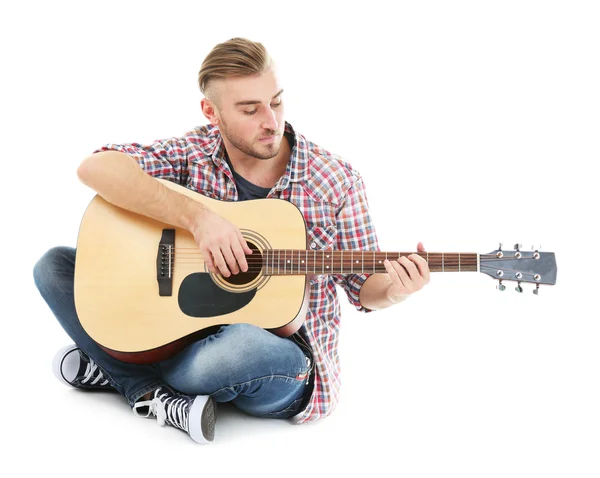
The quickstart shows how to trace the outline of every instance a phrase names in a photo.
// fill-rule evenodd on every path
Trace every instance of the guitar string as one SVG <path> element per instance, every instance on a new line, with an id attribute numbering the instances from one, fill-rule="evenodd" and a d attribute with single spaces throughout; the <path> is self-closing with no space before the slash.
<path id="1" fill-rule="evenodd" d="M 315 264 L 326 264 L 330 263 L 337 264 L 373 264 L 373 261 L 369 260 L 360 261 L 342 260 L 335 260 L 328 259 L 324 260 L 309 258 L 298 261 L 297 259 L 271 258 L 265 259 L 261 258 L 251 259 L 246 258 L 246 264 L 272 264 L 302 264 L 306 263 Z M 477 260 L 465 260 L 458 261 L 454 260 L 436 261 L 429 260 L 428 264 L 437 264 L 456 265 L 477 264 Z M 200 256 L 196 257 L 175 257 L 174 261 L 181 264 L 188 263 L 192 264 L 194 263 L 204 261 L 204 256 Z M 386 259 L 382 258 L 379 262 L 381 265 Z M 396 259 L 387 259 L 389 261 Z"/>
<path id="2" fill-rule="evenodd" d="M 302 253 L 293 252 L 287 253 L 282 257 L 277 253 L 253 255 L 244 255 L 247 261 L 263 261 L 265 257 L 275 260 L 291 260 L 295 261 L 303 259 Z M 457 262 L 477 261 L 477 257 L 472 255 L 467 256 L 462 254 L 460 257 L 448 254 L 440 255 L 435 255 L 429 254 L 429 257 L 420 255 L 420 257 L 430 261 L 451 262 Z M 332 254 L 332 258 L 327 257 L 326 259 L 342 260 L 347 261 L 359 260 L 357 256 L 361 256 L 360 260 L 362 261 L 363 252 L 371 252 L 369 251 L 358 251 L 353 255 Z M 168 253 L 173 258 L 178 259 L 192 259 L 204 256 L 200 251 L 196 253 Z M 519 259 L 513 258 L 498 258 L 495 256 L 480 256 L 478 257 L 487 261 L 497 261 L 504 262 L 514 260 L 530 260 L 535 258 L 523 257 Z M 379 253 L 366 258 L 364 261 L 392 259 L 399 256 Z M 331 254 L 331 251 L 314 251 L 312 256 L 319 255 L 319 261 L 327 253 Z M 312 258 L 311 254 L 305 254 L 304 258 Z M 399 254 L 404 258 L 412 254 Z"/>
<path id="3" fill-rule="evenodd" d="M 365 252 L 381 254 L 385 254 L 387 251 L 378 251 L 354 249 L 343 250 L 333 249 L 276 249 L 272 248 L 270 249 L 264 249 L 263 251 L 288 251 L 317 252 L 326 251 L 343 254 L 354 252 Z M 387 254 L 395 253 L 408 254 L 435 255 L 450 254 L 490 256 L 497 257 L 495 253 L 454 252 L 430 252 L 426 251 L 420 252 L 421 251 L 406 252 L 388 251 Z M 177 252 L 178 251 L 183 251 L 198 252 L 198 247 L 176 247 L 169 250 Z M 515 258 L 512 256 L 503 254 L 502 258 Z M 534 253 L 533 252 L 525 251 L 524 254 Z M 541 254 L 545 253 L 537 251 Z M 254 251 L 260 253 L 261 251 Z"/>
<path id="4" fill-rule="evenodd" d="M 320 249 L 265 249 L 262 251 L 254 251 L 258 253 L 266 251 L 268 252 L 279 251 L 310 252 L 331 252 L 337 254 L 342 254 L 362 252 L 380 254 L 392 254 L 399 253 L 397 254 L 437 255 L 478 255 L 477 253 L 469 252 L 422 252 L 387 251 L 355 250 Z M 198 253 L 198 248 L 192 248 L 176 247 L 169 250 L 171 251 L 183 253 Z M 486 254 L 478 254 L 481 256 L 498 257 L 494 254 L 488 253 Z M 511 256 L 504 255 L 502 258 L 511 258 Z M 252 256 L 252 254 L 247 254 L 248 256 Z"/>
<path id="5" fill-rule="evenodd" d="M 404 252 L 394 253 L 378 251 L 356 250 L 349 250 L 345 251 L 322 249 L 317 250 L 289 249 L 267 249 L 257 252 L 260 258 L 262 253 L 273 254 L 283 252 L 292 254 L 292 257 L 303 252 L 308 253 L 317 253 L 321 254 L 330 253 L 336 256 L 341 256 L 349 254 L 361 254 L 363 253 L 379 255 L 385 255 L 396 254 L 404 256 L 415 254 L 425 258 L 424 256 L 441 258 L 443 255 L 445 260 L 457 259 L 459 255 L 461 259 L 479 255 L 480 258 L 504 261 L 509 260 L 514 260 L 533 259 L 533 257 L 523 257 L 519 258 L 508 256 L 498 257 L 494 254 L 461 253 L 447 252 L 442 253 L 438 252 L 423 253 L 415 252 Z M 197 248 L 176 248 L 170 250 L 168 254 L 181 256 L 188 255 L 203 255 Z M 249 258 L 253 258 L 255 254 L 243 254 Z"/>

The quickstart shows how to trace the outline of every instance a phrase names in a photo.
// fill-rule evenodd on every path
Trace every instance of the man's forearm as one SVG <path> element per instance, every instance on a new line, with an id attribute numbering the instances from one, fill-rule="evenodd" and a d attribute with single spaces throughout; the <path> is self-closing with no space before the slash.
<path id="1" fill-rule="evenodd" d="M 360 290 L 359 297 L 360 302 L 363 307 L 373 310 L 378 310 L 383 309 L 402 301 L 405 297 L 395 303 L 386 297 L 386 291 L 392 282 L 388 274 L 382 273 L 378 273 L 372 275 L 365 281 Z"/>
<path id="2" fill-rule="evenodd" d="M 107 201 L 117 206 L 171 225 L 191 230 L 202 213 L 206 208 L 202 204 L 172 190 L 143 171 L 134 159 L 124 153 L 112 151 L 107 151 L 94 154 L 83 161 L 77 171 L 79 179 L 85 184 L 94 190 Z"/>

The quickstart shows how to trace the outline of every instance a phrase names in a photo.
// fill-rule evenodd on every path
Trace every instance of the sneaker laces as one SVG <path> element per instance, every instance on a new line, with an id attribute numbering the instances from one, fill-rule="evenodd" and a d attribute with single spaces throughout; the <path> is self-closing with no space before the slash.
<path id="1" fill-rule="evenodd" d="M 82 383 L 86 384 L 89 380 L 93 379 L 90 385 L 97 385 L 99 380 L 103 380 L 103 374 L 96 363 L 90 358 L 88 362 Z M 98 385 L 103 386 L 109 384 L 109 379 L 104 379 L 104 381 Z M 97 375 L 94 379 L 94 376 L 97 372 Z"/>
<path id="2" fill-rule="evenodd" d="M 159 395 L 161 388 L 159 388 L 155 391 L 153 400 L 138 402 L 134 405 L 134 412 L 137 416 L 148 417 L 152 414 L 157 418 L 157 423 L 161 426 L 169 424 L 189 433 L 189 428 L 188 413 L 191 401 L 190 398 L 182 395 L 172 395 L 166 391 Z M 148 413 L 142 416 L 137 410 L 141 407 L 149 407 Z"/>

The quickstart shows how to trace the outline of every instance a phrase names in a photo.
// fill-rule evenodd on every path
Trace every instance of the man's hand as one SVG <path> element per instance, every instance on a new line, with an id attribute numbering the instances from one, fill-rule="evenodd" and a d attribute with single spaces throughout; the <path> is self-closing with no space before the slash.
<path id="1" fill-rule="evenodd" d="M 384 265 L 389 276 L 392 282 L 386 290 L 386 296 L 391 302 L 396 303 L 401 301 L 413 293 L 422 289 L 424 285 L 428 284 L 430 279 L 430 273 L 427 261 L 416 254 L 412 254 L 407 257 L 401 257 L 396 261 L 385 260 Z M 417 246 L 417 252 L 426 252 L 423 245 L 420 241 Z"/>
<path id="2" fill-rule="evenodd" d="M 248 266 L 245 254 L 252 254 L 252 250 L 248 246 L 239 229 L 221 216 L 205 208 L 197 221 L 196 225 L 192 227 L 191 231 L 210 272 L 215 273 L 219 272 L 225 277 L 229 277 L 231 273 L 236 274 L 242 271 L 246 273 Z"/>

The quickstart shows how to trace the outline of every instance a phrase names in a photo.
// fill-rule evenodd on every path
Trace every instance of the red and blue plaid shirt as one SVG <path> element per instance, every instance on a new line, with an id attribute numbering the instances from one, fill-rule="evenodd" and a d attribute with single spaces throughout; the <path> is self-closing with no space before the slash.
<path id="1" fill-rule="evenodd" d="M 312 249 L 361 250 L 379 250 L 375 229 L 371 221 L 363 181 L 359 173 L 339 157 L 325 150 L 294 131 L 290 124 L 286 122 L 286 133 L 294 135 L 295 142 L 286 171 L 266 197 L 285 199 L 295 204 L 304 216 Z M 228 201 L 239 200 L 234 178 L 225 158 L 225 147 L 218 127 L 204 125 L 195 128 L 183 136 L 157 140 L 150 145 L 130 144 L 108 144 L 93 152 L 116 150 L 132 156 L 148 174 L 180 184 L 211 198 Z M 359 291 L 370 274 L 334 274 L 314 276 L 310 282 L 310 300 L 306 319 L 300 331 L 311 347 L 316 369 L 313 392 L 309 404 L 295 419 L 296 424 L 328 416 L 338 403 L 340 388 L 340 363 L 338 351 L 338 336 L 340 325 L 340 308 L 335 284 L 342 287 L 351 303 L 360 311 L 370 312 L 359 303 Z"/>

